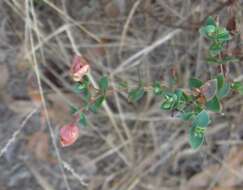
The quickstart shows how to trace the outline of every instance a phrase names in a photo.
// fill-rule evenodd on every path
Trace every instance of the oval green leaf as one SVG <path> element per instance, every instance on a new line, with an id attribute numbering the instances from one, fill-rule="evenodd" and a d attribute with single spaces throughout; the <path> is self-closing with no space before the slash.
<path id="1" fill-rule="evenodd" d="M 193 149 L 197 149 L 203 144 L 205 136 L 204 138 L 204 132 L 200 133 L 196 130 L 201 129 L 196 127 L 191 127 L 189 133 L 189 142 L 192 148 Z"/>

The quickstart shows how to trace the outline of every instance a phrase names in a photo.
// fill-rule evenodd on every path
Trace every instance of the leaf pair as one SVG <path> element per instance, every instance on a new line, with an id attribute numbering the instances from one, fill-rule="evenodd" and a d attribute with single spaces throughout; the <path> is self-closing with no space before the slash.
<path id="1" fill-rule="evenodd" d="M 207 20 L 204 26 L 200 28 L 200 33 L 204 36 L 211 40 L 219 42 L 225 42 L 230 40 L 231 38 L 229 32 L 226 28 L 218 26 L 212 17 L 210 15 Z"/>
<path id="2" fill-rule="evenodd" d="M 189 99 L 188 98 L 185 94 L 181 89 L 178 89 L 174 92 L 166 92 L 163 94 L 164 100 L 164 101 L 161 105 L 161 109 L 166 110 L 171 110 L 175 109 L 179 111 L 184 109 L 186 103 Z"/>
<path id="3" fill-rule="evenodd" d="M 79 114 L 79 118 L 78 121 L 80 125 L 85 126 L 87 125 L 87 120 L 85 115 L 82 111 L 81 113 L 80 111 L 77 107 L 71 106 L 70 107 L 70 113 L 73 115 L 78 113 Z"/>
<path id="4" fill-rule="evenodd" d="M 195 118 L 192 123 L 192 127 L 190 128 L 189 135 L 189 142 L 192 148 L 195 149 L 199 148 L 203 143 L 205 138 L 204 136 L 207 126 L 208 128 L 209 122 L 209 117 L 208 113 L 204 110 L 202 110 Z"/>

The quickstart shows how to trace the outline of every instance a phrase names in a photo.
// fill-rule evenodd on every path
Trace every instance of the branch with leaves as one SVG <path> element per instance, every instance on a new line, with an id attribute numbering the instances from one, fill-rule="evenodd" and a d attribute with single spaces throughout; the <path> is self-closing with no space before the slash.
<path id="1" fill-rule="evenodd" d="M 88 63 L 82 56 L 75 56 L 71 68 L 71 75 L 76 84 L 74 84 L 75 92 L 81 96 L 83 102 L 82 107 L 71 107 L 71 112 L 75 118 L 74 122 L 63 127 L 60 132 L 61 142 L 62 146 L 68 146 L 74 143 L 78 138 L 79 131 L 77 125 L 78 122 L 81 126 L 86 126 L 87 124 L 86 114 L 90 111 L 96 113 L 100 110 L 104 101 L 116 92 L 127 92 L 128 101 L 135 103 L 142 99 L 146 92 L 153 92 L 154 96 L 160 97 L 160 109 L 177 113 L 176 116 L 177 117 L 184 121 L 188 121 L 192 124 L 189 130 L 189 142 L 192 148 L 195 149 L 199 148 L 203 143 L 205 139 L 205 133 L 208 127 L 212 122 L 209 115 L 209 112 L 213 112 L 220 113 L 222 110 L 222 102 L 225 97 L 234 95 L 234 91 L 236 91 L 243 95 L 243 84 L 240 82 L 235 82 L 229 79 L 226 74 L 226 67 L 228 63 L 239 61 L 236 57 L 228 55 L 224 51 L 228 43 L 233 37 L 227 29 L 218 25 L 212 17 L 209 17 L 206 22 L 205 25 L 200 28 L 200 34 L 204 36 L 210 43 L 206 60 L 209 65 L 219 67 L 219 73 L 208 81 L 203 81 L 197 78 L 189 78 L 189 89 L 184 89 L 180 88 L 176 89 L 172 88 L 163 81 L 156 81 L 151 85 L 146 86 L 141 81 L 136 88 L 129 88 L 126 82 L 119 83 L 116 88 L 111 88 L 109 85 L 109 80 L 107 76 L 102 76 L 98 82 L 98 88 L 95 88 L 91 83 L 87 74 L 91 68 Z"/>

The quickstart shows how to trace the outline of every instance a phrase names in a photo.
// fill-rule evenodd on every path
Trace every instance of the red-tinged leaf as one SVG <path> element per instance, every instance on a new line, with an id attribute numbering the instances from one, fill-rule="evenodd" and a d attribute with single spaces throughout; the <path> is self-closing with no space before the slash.
<path id="1" fill-rule="evenodd" d="M 216 95 L 217 91 L 217 79 L 213 79 L 208 81 L 207 81 L 204 85 L 200 87 L 200 90 L 203 95 L 204 95 L 208 102 L 210 100 Z"/>

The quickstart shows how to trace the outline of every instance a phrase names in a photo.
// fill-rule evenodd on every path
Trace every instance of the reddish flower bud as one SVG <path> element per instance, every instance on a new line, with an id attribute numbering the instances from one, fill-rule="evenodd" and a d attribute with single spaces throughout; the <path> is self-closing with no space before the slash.
<path id="1" fill-rule="evenodd" d="M 75 143 L 76 139 L 77 140 L 79 136 L 79 129 L 76 125 L 72 124 L 67 124 L 69 125 L 66 125 L 60 129 L 60 142 L 63 147 L 69 146 Z"/>
<path id="2" fill-rule="evenodd" d="M 76 55 L 74 58 L 72 63 L 70 72 L 73 80 L 77 82 L 82 80 L 83 76 L 88 73 L 90 66 L 86 60 L 81 56 Z"/>

